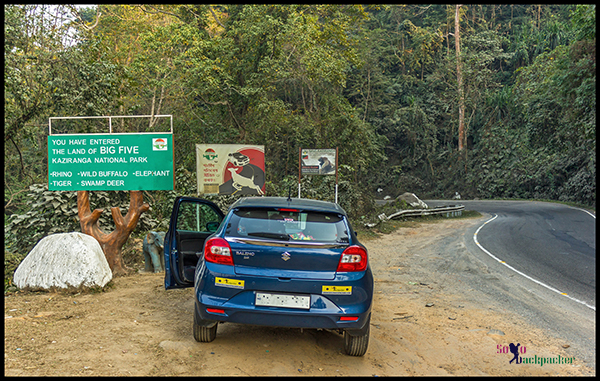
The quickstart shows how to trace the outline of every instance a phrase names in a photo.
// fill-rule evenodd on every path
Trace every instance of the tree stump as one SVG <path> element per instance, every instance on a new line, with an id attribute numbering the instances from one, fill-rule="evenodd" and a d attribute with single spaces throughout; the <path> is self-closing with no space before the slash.
<path id="1" fill-rule="evenodd" d="M 115 223 L 115 230 L 108 234 L 104 232 L 98 224 L 98 221 L 104 209 L 96 209 L 92 212 L 90 206 L 89 191 L 77 191 L 77 197 L 78 215 L 80 219 L 80 224 L 82 232 L 95 238 L 99 243 L 102 249 L 114 276 L 126 274 L 129 270 L 123 263 L 121 251 L 123 246 L 131 233 L 135 228 L 142 213 L 146 212 L 150 208 L 149 204 L 143 202 L 143 191 L 130 191 L 130 202 L 129 209 L 125 217 L 123 217 L 119 208 L 115 206 L 111 208 L 112 216 Z"/>

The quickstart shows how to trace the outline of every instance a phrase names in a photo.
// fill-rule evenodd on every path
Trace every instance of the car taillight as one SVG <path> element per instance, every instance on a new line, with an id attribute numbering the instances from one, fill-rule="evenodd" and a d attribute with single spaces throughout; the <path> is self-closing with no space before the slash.
<path id="1" fill-rule="evenodd" d="M 367 252 L 362 246 L 353 245 L 346 248 L 342 254 L 338 265 L 337 272 L 349 272 L 364 271 L 367 267 Z"/>
<path id="2" fill-rule="evenodd" d="M 228 243 L 225 239 L 218 237 L 213 237 L 205 242 L 204 255 L 205 260 L 209 262 L 228 265 L 234 265 L 233 260 L 231 254 L 231 249 Z"/>

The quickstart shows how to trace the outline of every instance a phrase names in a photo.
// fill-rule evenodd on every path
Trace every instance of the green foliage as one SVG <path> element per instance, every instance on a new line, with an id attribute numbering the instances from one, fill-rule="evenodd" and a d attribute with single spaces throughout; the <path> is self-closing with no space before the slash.
<path id="1" fill-rule="evenodd" d="M 4 83 L 5 187 L 9 198 L 17 197 L 15 204 L 22 201 L 18 199 L 29 185 L 47 181 L 47 166 L 46 142 L 48 117 L 60 115 L 105 115 L 108 106 L 118 94 L 116 82 L 119 71 L 117 66 L 107 62 L 99 55 L 94 42 L 77 42 L 70 39 L 69 23 L 63 22 L 68 6 L 28 5 L 6 4 L 5 9 L 5 79 Z M 98 132 L 84 129 L 75 132 Z"/>
<path id="2" fill-rule="evenodd" d="M 26 202 L 28 211 L 22 214 L 14 214 L 5 219 L 5 251 L 27 254 L 40 239 L 50 234 L 74 231 L 78 231 L 76 192 L 70 192 L 48 191 L 46 184 L 35 184 L 29 187 L 30 191 Z"/>
<path id="3" fill-rule="evenodd" d="M 476 184 L 478 194 L 484 197 L 509 197 L 547 199 L 576 202 L 595 205 L 595 59 L 595 44 L 581 41 L 568 46 L 560 46 L 548 53 L 541 54 L 536 57 L 533 64 L 518 71 L 516 83 L 511 92 L 515 107 L 506 107 L 511 113 L 487 130 L 473 160 L 478 164 L 473 166 L 469 177 L 471 183 Z"/>
<path id="4" fill-rule="evenodd" d="M 595 17 L 596 13 L 596 4 L 578 4 L 575 9 L 572 13 L 572 22 L 574 27 L 577 32 L 577 40 L 591 39 L 595 39 L 596 25 Z"/>
<path id="5" fill-rule="evenodd" d="M 298 148 L 339 148 L 338 201 L 354 221 L 371 220 L 377 212 L 373 204 L 374 191 L 381 185 L 391 197 L 409 191 L 425 197 L 451 198 L 457 190 L 464 197 L 497 198 L 544 198 L 596 206 L 596 126 L 595 5 L 464 4 L 460 9 L 461 44 L 468 144 L 464 155 L 457 150 L 458 100 L 454 30 L 455 5 L 431 4 L 368 6 L 331 4 L 119 5 L 103 4 L 79 10 L 78 21 L 63 22 L 74 8 L 66 5 L 5 4 L 5 282 L 29 250 L 46 234 L 79 230 L 75 192 L 51 192 L 42 184 L 47 181 L 47 121 L 49 116 L 174 114 L 175 191 L 147 191 L 143 195 L 152 208 L 142 216 L 134 234 L 166 229 L 176 195 L 197 195 L 195 143 L 238 143 L 265 145 L 267 195 L 296 197 L 298 189 Z M 129 192 L 90 192 L 92 207 L 105 209 L 99 224 L 108 231 L 113 229 L 110 208 L 116 205 L 125 214 L 129 205 Z M 302 197 L 333 201 L 336 193 L 333 176 L 303 176 L 301 181 Z M 162 129 L 160 122 L 141 120 L 113 125 L 118 132 L 142 132 Z M 104 125 L 66 123 L 55 126 L 60 133 L 107 132 Z M 236 200 L 236 196 L 205 196 L 225 210 Z"/>
<path id="6" fill-rule="evenodd" d="M 46 182 L 46 121 L 48 116 L 81 115 L 174 114 L 176 190 L 145 192 L 152 209 L 143 215 L 139 230 L 166 227 L 175 195 L 196 195 L 195 143 L 261 144 L 265 146 L 267 195 L 297 194 L 298 148 L 339 148 L 339 202 L 357 218 L 372 211 L 372 195 L 380 185 L 393 197 L 406 191 L 417 192 L 420 197 L 451 197 L 457 190 L 466 197 L 539 197 L 573 200 L 595 206 L 596 83 L 595 78 L 595 5 L 465 5 L 460 8 L 461 40 L 468 144 L 465 156 L 457 152 L 458 99 L 454 42 L 454 4 L 369 6 L 328 4 L 141 5 L 101 5 L 80 11 L 83 22 L 53 23 L 72 8 L 7 4 L 5 11 L 5 203 L 15 216 L 8 218 L 10 250 L 24 250 L 53 229 L 77 228 L 76 219 L 60 209 L 72 199 L 31 185 Z M 302 197 L 333 200 L 335 188 L 331 177 L 303 177 Z M 127 193 L 92 192 L 93 201 L 106 210 L 102 224 L 111 229 L 110 206 L 128 207 Z M 118 131 L 150 131 L 160 127 L 155 121 L 141 121 L 136 124 L 114 126 Z M 98 132 L 99 126 L 73 125 L 61 132 Z M 208 196 L 226 210 L 235 198 Z M 79 32 L 71 44 L 64 44 L 69 27 Z M 57 203 L 59 212 L 51 215 L 52 202 Z M 99 10 L 102 14 L 97 25 L 91 29 Z"/>
<path id="7" fill-rule="evenodd" d="M 434 18 L 443 13 L 432 8 L 427 17 L 420 17 L 400 6 L 388 8 L 374 14 L 370 44 L 364 47 L 366 63 L 353 85 L 355 91 L 350 94 L 356 104 L 365 103 L 364 89 L 368 87 L 370 104 L 366 120 L 375 126 L 378 133 L 386 137 L 387 164 L 374 184 L 383 185 L 386 190 L 419 192 L 422 197 L 451 197 L 456 190 L 467 197 L 539 197 L 585 201 L 595 205 L 595 170 L 590 160 L 595 154 L 595 72 L 595 43 L 573 42 L 579 28 L 590 25 L 592 14 L 585 8 L 579 8 L 572 29 L 568 17 L 571 7 L 513 6 L 492 5 L 461 7 L 463 73 L 467 108 L 465 118 L 469 141 L 466 160 L 456 153 L 457 96 L 454 72 L 456 67 L 451 37 L 444 41 L 449 50 L 435 57 L 435 63 L 424 76 L 408 77 L 409 70 L 414 71 L 408 58 L 415 58 L 409 36 L 421 25 L 452 33 L 453 15 L 447 7 L 449 19 Z"/>
<path id="8" fill-rule="evenodd" d="M 533 64 L 520 72 L 515 90 L 516 100 L 520 106 L 522 114 L 532 146 L 540 147 L 541 143 L 552 143 L 546 147 L 549 151 L 562 152 L 577 147 L 592 150 L 595 146 L 595 43 L 581 41 L 570 46 L 561 46 L 549 53 L 539 56 Z"/>
<path id="9" fill-rule="evenodd" d="M 27 195 L 27 211 L 22 214 L 14 214 L 10 216 L 5 216 L 5 251 L 13 253 L 26 254 L 43 238 L 48 235 L 76 231 L 80 231 L 77 204 L 77 191 L 49 191 L 46 184 L 35 184 L 29 187 L 30 191 Z M 123 191 L 111 192 L 95 191 L 90 193 L 90 201 L 91 209 L 105 209 L 98 221 L 99 225 L 105 232 L 110 233 L 114 228 L 114 223 L 110 211 L 110 207 L 119 207 L 123 216 L 127 212 L 129 205 L 129 192 Z M 160 219 L 153 217 L 152 211 L 142 214 L 134 233 L 142 234 L 150 230 L 166 230 L 165 220 L 161 215 Z M 159 209 L 165 206 L 159 204 Z"/>

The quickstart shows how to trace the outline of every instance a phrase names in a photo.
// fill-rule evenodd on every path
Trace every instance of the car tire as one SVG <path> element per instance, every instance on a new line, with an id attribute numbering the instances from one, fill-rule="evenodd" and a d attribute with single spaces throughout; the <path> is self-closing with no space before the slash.
<path id="1" fill-rule="evenodd" d="M 216 337 L 218 325 L 218 322 L 214 322 L 214 324 L 208 326 L 201 323 L 207 323 L 207 321 L 201 320 L 196 311 L 194 312 L 193 333 L 194 339 L 198 342 L 212 342 Z"/>
<path id="2" fill-rule="evenodd" d="M 347 355 L 354 356 L 362 356 L 366 353 L 368 346 L 370 330 L 370 322 L 367 322 L 367 326 L 366 331 L 363 335 L 355 336 L 350 335 L 347 331 L 344 331 L 344 350 Z"/>

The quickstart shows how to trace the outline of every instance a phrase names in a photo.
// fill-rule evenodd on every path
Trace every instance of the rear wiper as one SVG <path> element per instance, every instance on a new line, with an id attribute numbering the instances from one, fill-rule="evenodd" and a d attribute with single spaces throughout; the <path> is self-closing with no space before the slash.
<path id="1" fill-rule="evenodd" d="M 289 241 L 290 237 L 286 234 L 277 233 L 261 232 L 255 232 L 251 233 L 248 233 L 249 236 L 254 236 L 282 240 Z"/>

